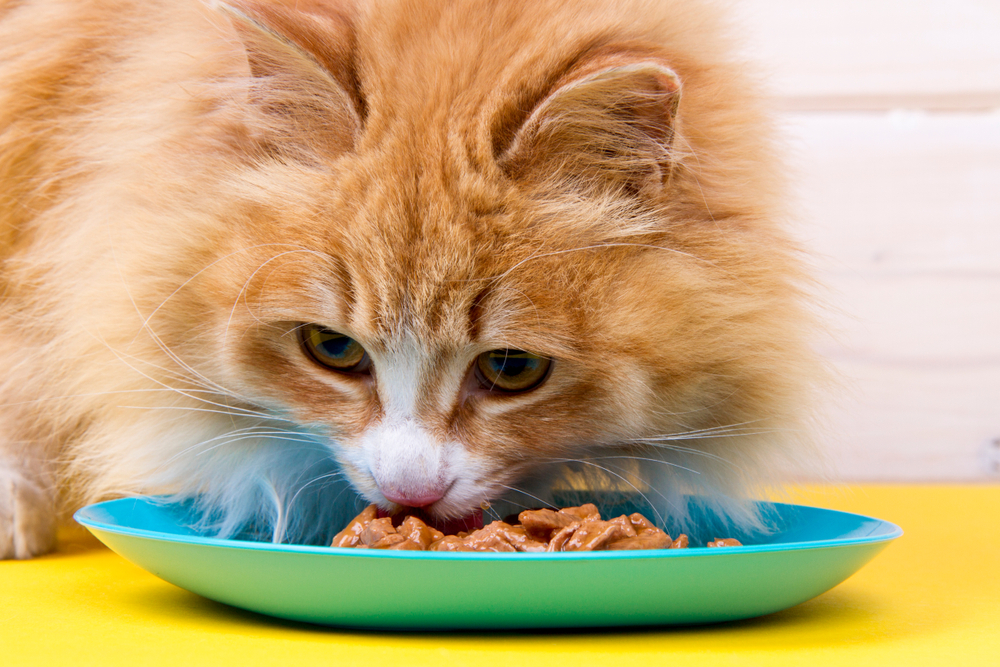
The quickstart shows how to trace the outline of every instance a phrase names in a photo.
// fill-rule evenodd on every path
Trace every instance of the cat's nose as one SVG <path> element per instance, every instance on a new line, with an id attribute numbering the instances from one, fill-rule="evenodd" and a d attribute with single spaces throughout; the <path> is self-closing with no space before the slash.
<path id="1" fill-rule="evenodd" d="M 381 495 L 390 502 L 409 507 L 425 507 L 445 498 L 456 479 L 453 469 L 454 450 L 458 446 L 448 442 L 443 443 L 412 420 L 397 419 L 384 421 L 368 431 L 361 442 L 371 476 Z"/>
<path id="2" fill-rule="evenodd" d="M 445 495 L 445 490 L 430 489 L 417 491 L 413 490 L 387 490 L 383 489 L 382 494 L 390 501 L 408 507 L 423 507 L 430 505 L 439 500 Z"/>

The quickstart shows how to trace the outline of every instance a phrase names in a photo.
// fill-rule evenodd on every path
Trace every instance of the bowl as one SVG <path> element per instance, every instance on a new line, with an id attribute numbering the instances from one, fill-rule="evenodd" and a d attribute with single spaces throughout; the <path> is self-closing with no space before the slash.
<path id="1" fill-rule="evenodd" d="M 74 518 L 118 554 L 168 582 L 218 602 L 280 618 L 332 626 L 397 630 L 514 629 L 700 624 L 756 617 L 785 609 L 824 593 L 855 573 L 903 532 L 895 524 L 865 516 L 807 506 L 761 502 L 758 508 L 779 528 L 768 535 L 742 538 L 753 543 L 738 547 L 551 553 L 487 553 L 362 550 L 220 539 L 199 534 L 189 526 L 195 523 L 189 504 L 170 503 L 158 497 L 132 497 L 89 505 L 76 513 Z"/>

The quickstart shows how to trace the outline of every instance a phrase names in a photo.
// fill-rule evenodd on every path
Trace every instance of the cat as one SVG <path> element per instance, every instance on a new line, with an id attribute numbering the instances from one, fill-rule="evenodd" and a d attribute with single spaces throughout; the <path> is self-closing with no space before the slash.
<path id="1" fill-rule="evenodd" d="M 632 494 L 648 503 L 660 522 L 686 520 L 685 494 L 697 493 L 716 516 L 751 529 L 766 523 L 749 500 L 795 463 L 815 456 L 804 434 L 820 366 L 810 348 L 809 279 L 802 253 L 785 229 L 783 170 L 757 80 L 748 74 L 716 9 L 693 0 L 226 0 L 2 0 L 0 12 L 0 556 L 25 559 L 52 549 L 58 518 L 84 503 L 124 494 L 157 494 L 198 504 L 198 529 L 221 536 L 321 544 L 364 504 L 419 507 L 442 521 L 501 506 L 538 507 L 571 490 Z"/>

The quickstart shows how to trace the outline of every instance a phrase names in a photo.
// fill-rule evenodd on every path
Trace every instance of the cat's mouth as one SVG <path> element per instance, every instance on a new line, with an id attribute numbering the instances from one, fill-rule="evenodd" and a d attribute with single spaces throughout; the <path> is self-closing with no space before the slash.
<path id="1" fill-rule="evenodd" d="M 395 525 L 397 518 L 400 523 L 405 516 L 410 515 L 418 517 L 428 525 L 448 535 L 455 534 L 463 531 L 468 532 L 482 528 L 484 524 L 482 511 L 477 509 L 465 517 L 448 519 L 439 517 L 425 511 L 425 508 L 415 508 L 396 505 L 401 509 L 394 513 L 390 513 L 379 507 L 377 511 L 377 518 L 392 517 Z"/>

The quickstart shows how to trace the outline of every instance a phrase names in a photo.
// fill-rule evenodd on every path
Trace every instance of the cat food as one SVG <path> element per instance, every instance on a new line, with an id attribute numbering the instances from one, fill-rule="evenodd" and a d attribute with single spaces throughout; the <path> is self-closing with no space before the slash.
<path id="1" fill-rule="evenodd" d="M 707 547 L 717 547 L 738 546 L 742 546 L 742 543 L 735 539 L 731 538 L 716 538 L 712 541 L 707 542 Z"/>
<path id="2" fill-rule="evenodd" d="M 522 511 L 517 517 L 517 522 L 495 521 L 477 530 L 446 535 L 412 515 L 378 518 L 374 504 L 367 507 L 333 538 L 331 546 L 370 549 L 482 552 L 550 552 L 688 548 L 688 535 L 682 534 L 675 540 L 638 512 L 603 521 L 595 504 L 587 504 L 558 510 L 544 509 Z M 730 538 L 715 538 L 708 547 L 741 546 L 741 542 Z"/>

